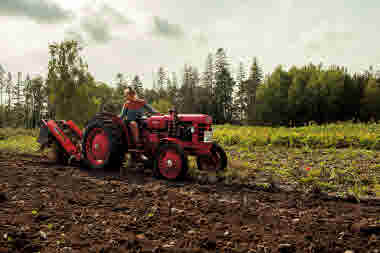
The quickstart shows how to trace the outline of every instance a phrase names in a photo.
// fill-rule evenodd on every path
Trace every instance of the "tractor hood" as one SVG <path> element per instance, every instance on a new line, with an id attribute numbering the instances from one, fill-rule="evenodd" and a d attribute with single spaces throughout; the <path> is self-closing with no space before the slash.
<path id="1" fill-rule="evenodd" d="M 212 117 L 208 115 L 204 114 L 178 114 L 178 117 L 180 121 L 191 122 L 199 124 L 212 124 Z M 162 125 L 165 121 L 169 120 L 170 116 L 168 115 L 164 115 L 162 116 L 152 116 L 148 118 L 148 123 L 150 123 L 153 125 L 158 124 Z"/>
<path id="2" fill-rule="evenodd" d="M 178 114 L 178 117 L 180 121 L 185 121 L 190 122 L 190 121 L 195 123 L 202 124 L 211 124 L 212 122 L 212 117 L 208 115 L 204 114 Z"/>

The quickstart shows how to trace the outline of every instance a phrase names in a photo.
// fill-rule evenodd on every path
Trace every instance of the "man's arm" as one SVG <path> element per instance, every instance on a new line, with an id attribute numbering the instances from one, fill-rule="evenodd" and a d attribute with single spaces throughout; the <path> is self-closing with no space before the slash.
<path id="1" fill-rule="evenodd" d="M 161 114 L 159 112 L 154 109 L 154 108 L 149 105 L 150 104 L 145 103 L 144 106 L 145 109 L 149 112 L 153 114 Z"/>
<path id="2" fill-rule="evenodd" d="M 124 119 L 126 117 L 128 110 L 126 104 L 124 104 L 122 108 L 122 110 L 119 116 L 120 118 Z"/>

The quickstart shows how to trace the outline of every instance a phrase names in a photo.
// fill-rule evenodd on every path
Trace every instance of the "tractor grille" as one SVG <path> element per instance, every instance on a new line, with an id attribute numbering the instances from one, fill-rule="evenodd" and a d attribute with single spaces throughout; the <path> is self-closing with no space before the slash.
<path id="1" fill-rule="evenodd" d="M 198 140 L 199 142 L 203 142 L 204 138 L 204 132 L 208 127 L 206 124 L 198 124 Z M 211 127 L 210 128 L 209 126 L 209 130 L 211 130 Z"/>

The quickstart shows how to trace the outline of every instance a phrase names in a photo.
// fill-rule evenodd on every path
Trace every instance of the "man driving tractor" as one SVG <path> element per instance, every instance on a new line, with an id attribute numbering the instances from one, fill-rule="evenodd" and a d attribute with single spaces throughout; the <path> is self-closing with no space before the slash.
<path id="1" fill-rule="evenodd" d="M 134 139 L 136 147 L 140 147 L 141 145 L 139 138 L 139 133 L 137 124 L 136 119 L 145 112 L 149 112 L 153 114 L 161 114 L 153 108 L 148 104 L 147 104 L 145 100 L 138 98 L 136 92 L 130 87 L 124 90 L 124 94 L 126 99 L 126 103 L 123 106 L 121 113 L 119 117 L 126 121 L 126 123 L 130 126 Z"/>

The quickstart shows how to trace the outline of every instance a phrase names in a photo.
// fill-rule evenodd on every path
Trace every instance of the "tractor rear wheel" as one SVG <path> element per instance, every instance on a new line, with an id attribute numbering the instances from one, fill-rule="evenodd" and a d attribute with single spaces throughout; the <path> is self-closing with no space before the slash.
<path id="1" fill-rule="evenodd" d="M 184 178 L 186 176 L 188 169 L 188 161 L 187 157 L 184 153 L 183 149 L 179 145 L 172 143 L 174 144 L 164 144 L 160 147 L 158 152 L 154 161 L 154 172 L 157 177 L 166 179 L 167 180 L 176 180 Z"/>
<path id="2" fill-rule="evenodd" d="M 197 166 L 199 170 L 213 172 L 223 172 L 227 166 L 227 156 L 225 152 L 222 147 L 218 144 L 217 143 L 213 143 L 211 149 L 211 155 L 207 156 L 201 156 L 197 157 Z"/>
<path id="3" fill-rule="evenodd" d="M 101 120 L 95 120 L 90 123 L 86 128 L 83 138 L 82 146 L 83 148 L 83 160 L 86 167 L 93 169 L 116 168 L 120 168 L 125 160 L 125 155 L 123 147 L 122 137 L 122 133 L 120 128 L 112 124 L 112 122 L 108 122 Z"/>

